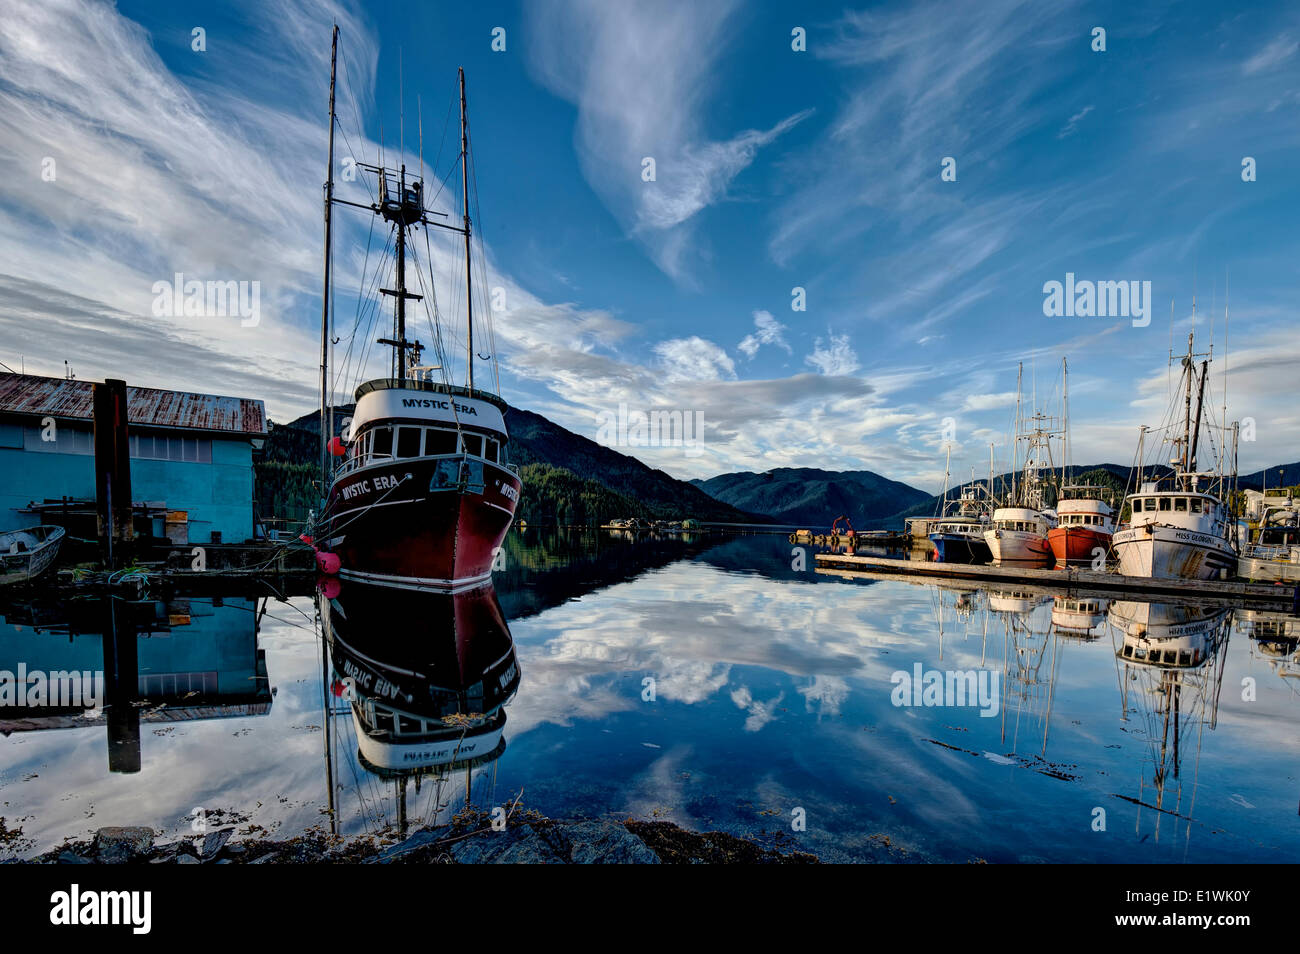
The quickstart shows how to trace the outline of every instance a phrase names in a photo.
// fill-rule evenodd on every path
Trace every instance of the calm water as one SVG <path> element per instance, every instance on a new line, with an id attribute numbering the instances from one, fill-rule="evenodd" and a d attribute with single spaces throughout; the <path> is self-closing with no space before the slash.
<path id="1" fill-rule="evenodd" d="M 0 671 L 103 670 L 108 702 L 98 709 L 8 706 L 0 710 L 0 811 L 9 833 L 3 854 L 30 855 L 105 825 L 148 825 L 173 835 L 191 832 L 194 815 L 280 838 L 311 828 L 385 834 L 448 817 L 467 801 L 485 808 L 514 800 L 553 816 L 637 816 L 732 832 L 811 851 L 828 860 L 987 861 L 1300 861 L 1300 662 L 1291 621 L 1268 614 L 1128 602 L 1070 605 L 1053 597 L 887 581 L 851 581 L 791 568 L 791 547 L 779 537 L 633 542 L 602 534 L 561 536 L 511 533 L 497 586 L 455 597 L 414 597 L 345 584 L 330 598 L 98 602 L 0 607 Z M 979 705 L 896 706 L 894 673 L 985 669 L 992 694 Z M 332 654 L 323 670 L 318 605 Z"/>

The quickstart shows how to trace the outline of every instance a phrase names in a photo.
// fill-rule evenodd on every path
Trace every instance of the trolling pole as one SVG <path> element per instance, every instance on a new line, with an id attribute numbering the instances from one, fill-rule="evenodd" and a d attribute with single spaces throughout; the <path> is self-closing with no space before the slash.
<path id="1" fill-rule="evenodd" d="M 332 34 L 329 106 L 329 134 L 327 178 L 324 188 L 324 284 L 322 302 L 321 351 L 320 357 L 321 443 L 320 449 L 321 485 L 322 498 L 327 493 L 328 475 L 328 442 L 331 436 L 329 405 L 328 370 L 330 273 L 331 267 L 331 208 L 333 200 L 333 167 L 335 112 L 335 91 L 338 27 L 335 23 Z"/>
<path id="2" fill-rule="evenodd" d="M 460 107 L 462 152 L 463 223 L 465 246 L 466 270 L 467 345 L 467 384 L 469 391 L 473 390 L 473 369 L 474 351 L 473 340 L 471 278 L 471 223 L 469 211 L 468 180 L 468 163 L 467 112 L 464 70 L 459 68 Z"/>

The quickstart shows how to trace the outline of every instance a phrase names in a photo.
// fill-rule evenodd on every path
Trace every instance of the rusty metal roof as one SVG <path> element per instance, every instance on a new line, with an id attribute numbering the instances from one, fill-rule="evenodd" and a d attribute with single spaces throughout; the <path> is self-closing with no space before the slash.
<path id="1" fill-rule="evenodd" d="M 127 386 L 128 422 L 135 425 L 256 435 L 264 435 L 267 430 L 264 403 L 260 400 Z M 19 374 L 0 373 L 0 413 L 52 416 L 57 419 L 93 420 L 93 382 Z"/>

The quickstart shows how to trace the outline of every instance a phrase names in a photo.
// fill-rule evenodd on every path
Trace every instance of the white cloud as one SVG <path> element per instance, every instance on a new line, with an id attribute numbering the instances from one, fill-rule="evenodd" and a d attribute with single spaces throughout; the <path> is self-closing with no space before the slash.
<path id="1" fill-rule="evenodd" d="M 720 140 L 704 131 L 703 106 L 713 85 L 711 75 L 740 4 L 733 0 L 696 4 L 669 2 L 609 3 L 598 0 L 565 0 L 545 5 L 528 5 L 529 67 L 539 82 L 578 107 L 576 142 L 585 177 L 630 235 L 637 237 L 662 271 L 687 284 L 693 280 L 687 266 L 691 247 L 690 220 L 703 209 L 723 199 L 736 176 L 753 162 L 756 152 L 808 116 L 808 110 L 781 119 L 765 130 L 745 130 Z M 655 160 L 655 181 L 642 180 L 644 158 Z"/>
<path id="2" fill-rule="evenodd" d="M 1090 104 L 1086 106 L 1081 110 L 1070 117 L 1065 127 L 1060 130 L 1057 135 L 1057 139 L 1063 139 L 1072 135 L 1076 132 L 1078 125 L 1088 114 L 1094 110 L 1094 106 Z"/>
<path id="3" fill-rule="evenodd" d="M 858 357 L 851 345 L 847 334 L 839 335 L 828 333 L 828 338 L 825 343 L 821 337 L 816 338 L 813 352 L 805 357 L 805 362 L 815 367 L 824 375 L 850 375 L 859 368 Z"/>
<path id="4" fill-rule="evenodd" d="M 746 336 L 738 345 L 739 350 L 752 359 L 762 345 L 773 344 L 792 354 L 792 349 L 784 337 L 786 326 L 781 324 L 766 310 L 756 310 L 753 315 L 756 331 Z"/>
<path id="5" fill-rule="evenodd" d="M 1291 58 L 1300 47 L 1300 42 L 1285 34 L 1277 37 L 1242 64 L 1242 74 L 1251 75 L 1258 72 L 1269 69 Z"/>
<path id="6" fill-rule="evenodd" d="M 1014 405 L 1017 397 L 1016 392 L 1001 392 L 999 393 L 973 394 L 966 396 L 962 406 L 962 410 L 973 411 L 982 411 L 1006 407 Z"/>
<path id="7" fill-rule="evenodd" d="M 709 381 L 736 377 L 734 362 L 719 345 L 696 336 L 687 338 L 666 340 L 655 345 L 654 351 L 660 358 L 668 381 Z"/>

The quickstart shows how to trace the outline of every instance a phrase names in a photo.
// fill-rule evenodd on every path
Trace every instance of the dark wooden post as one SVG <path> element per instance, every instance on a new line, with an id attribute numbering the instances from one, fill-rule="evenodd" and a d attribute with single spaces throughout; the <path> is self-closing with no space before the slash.
<path id="1" fill-rule="evenodd" d="M 103 562 L 112 570 L 129 562 L 134 537 L 128 430 L 126 385 L 124 381 L 110 379 L 93 385 L 94 447 L 96 474 L 96 507 L 98 536 Z"/>

